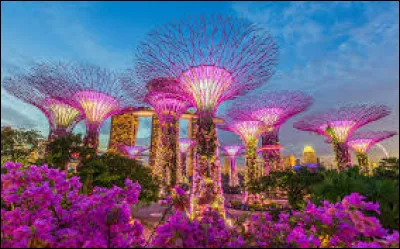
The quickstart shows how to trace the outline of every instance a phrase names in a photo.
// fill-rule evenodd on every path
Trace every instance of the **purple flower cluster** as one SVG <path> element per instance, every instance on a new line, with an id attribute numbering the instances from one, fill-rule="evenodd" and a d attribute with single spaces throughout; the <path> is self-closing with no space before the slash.
<path id="1" fill-rule="evenodd" d="M 141 247 L 144 243 L 143 230 L 142 225 L 131 217 L 130 206 L 138 202 L 138 197 L 141 190 L 140 185 L 127 179 L 125 183 L 126 187 L 123 189 L 115 186 L 109 189 L 96 187 L 90 195 L 79 194 L 81 184 L 78 177 L 66 178 L 65 173 L 55 169 L 50 169 L 46 166 L 38 166 L 32 165 L 27 167 L 9 162 L 4 165 L 8 173 L 1 175 L 2 188 L 1 195 L 5 208 L 1 208 L 1 247 L 116 247 Z"/>
<path id="2" fill-rule="evenodd" d="M 372 211 L 379 212 L 379 204 L 364 201 L 364 197 L 354 193 L 344 198 L 341 202 L 332 204 L 324 200 L 319 207 L 309 202 L 304 211 L 289 213 L 281 213 L 276 221 L 267 213 L 260 215 L 252 215 L 243 223 L 230 226 L 222 219 L 216 211 L 207 211 L 200 219 L 191 220 L 182 212 L 177 212 L 164 224 L 157 229 L 157 237 L 152 241 L 152 246 L 157 247 L 230 247 L 263 248 L 270 247 L 275 248 L 280 247 L 317 248 L 322 247 L 326 248 L 339 247 L 379 247 L 386 248 L 399 246 L 398 231 L 391 234 L 383 228 L 375 217 L 365 215 L 363 211 Z"/>

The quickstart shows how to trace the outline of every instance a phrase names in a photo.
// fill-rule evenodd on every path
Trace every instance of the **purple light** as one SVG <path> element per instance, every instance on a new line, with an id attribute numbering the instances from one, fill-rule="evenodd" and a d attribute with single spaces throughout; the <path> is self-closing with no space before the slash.
<path id="1" fill-rule="evenodd" d="M 397 134 L 397 132 L 391 131 L 366 131 L 362 132 L 358 132 L 353 134 L 347 143 L 351 149 L 357 152 L 362 153 L 367 153 L 373 145 L 381 141 L 391 137 Z"/>
<path id="2" fill-rule="evenodd" d="M 183 153 L 187 153 L 187 152 L 190 148 L 190 147 L 194 145 L 196 141 L 193 139 L 185 138 L 181 138 L 179 141 L 180 152 Z"/>
<path id="3" fill-rule="evenodd" d="M 213 66 L 202 66 L 204 65 L 192 68 L 185 72 L 183 74 L 180 78 L 181 83 L 187 91 L 191 94 L 194 101 L 193 105 L 197 106 L 198 110 L 203 111 L 214 111 L 216 108 L 223 100 L 222 96 L 231 86 L 233 81 L 230 73 L 229 73 L 224 69 Z"/>
<path id="4" fill-rule="evenodd" d="M 192 106 L 185 98 L 178 94 L 166 92 L 158 91 L 149 92 L 145 99 L 145 101 L 151 105 L 154 109 L 160 118 L 160 122 L 163 122 L 165 118 L 170 118 L 179 119 L 182 114 L 189 108 Z"/>
<path id="5" fill-rule="evenodd" d="M 244 147 L 240 145 L 234 145 L 230 146 L 225 146 L 220 148 L 227 154 L 227 155 L 231 157 L 235 157 L 242 151 Z"/>
<path id="6" fill-rule="evenodd" d="M 136 146 L 129 146 L 123 145 L 125 146 L 121 146 L 121 149 L 125 152 L 127 156 L 133 159 L 137 158 L 139 155 L 148 149 L 148 147 Z"/>
<path id="7" fill-rule="evenodd" d="M 114 113 L 112 112 L 119 108 L 119 102 L 114 98 L 106 94 L 100 92 L 92 91 L 80 91 L 75 93 L 73 97 L 79 104 L 82 109 L 83 109 L 86 121 L 89 123 L 98 124 L 102 123 L 102 122 Z"/>

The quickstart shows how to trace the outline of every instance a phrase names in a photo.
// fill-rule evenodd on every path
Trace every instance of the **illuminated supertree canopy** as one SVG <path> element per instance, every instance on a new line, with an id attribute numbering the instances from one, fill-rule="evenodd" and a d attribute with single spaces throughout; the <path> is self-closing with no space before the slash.
<path id="1" fill-rule="evenodd" d="M 348 140 L 347 144 L 351 149 L 355 151 L 359 164 L 362 169 L 367 170 L 368 164 L 368 158 L 367 154 L 373 145 L 381 141 L 391 137 L 397 134 L 396 132 L 392 131 L 362 131 L 358 132 L 355 132 Z"/>
<path id="2" fill-rule="evenodd" d="M 257 155 L 257 148 L 258 140 L 259 136 L 263 133 L 266 128 L 262 121 L 247 121 L 246 119 L 242 121 L 230 121 L 225 124 L 221 128 L 232 131 L 238 135 L 242 140 L 245 145 L 246 159 L 246 166 L 245 183 L 248 185 L 250 182 L 255 180 L 256 173 Z M 241 116 L 234 116 L 233 119 L 239 120 Z"/>
<path id="3" fill-rule="evenodd" d="M 304 131 L 308 131 L 323 135 L 327 137 L 329 142 L 330 140 L 334 148 L 338 168 L 346 167 L 351 165 L 351 159 L 346 142 L 355 130 L 371 122 L 384 117 L 390 114 L 390 108 L 384 105 L 364 104 L 354 104 L 352 105 L 344 106 L 307 116 L 303 119 L 293 124 L 293 127 Z"/>
<path id="4" fill-rule="evenodd" d="M 188 171 L 189 169 L 186 162 L 187 154 L 190 148 L 194 145 L 196 141 L 195 139 L 187 138 L 181 138 L 179 139 L 180 159 L 180 167 L 178 171 L 178 174 L 182 174 L 181 178 L 183 182 L 188 182 L 188 178 L 189 174 Z"/>
<path id="5" fill-rule="evenodd" d="M 74 107 L 73 106 L 42 91 L 35 87 L 35 84 L 47 82 L 47 78 L 40 68 L 32 67 L 24 73 L 4 79 L 3 84 L 2 85 L 7 92 L 23 101 L 36 107 L 45 115 L 49 123 L 49 139 L 53 139 L 59 137 L 64 136 L 71 132 L 77 123 L 82 120 L 83 117 L 79 109 Z"/>
<path id="6" fill-rule="evenodd" d="M 295 115 L 306 110 L 313 102 L 312 98 L 308 95 L 302 92 L 285 90 L 285 91 L 262 92 L 246 95 L 232 102 L 232 106 L 230 107 L 227 115 L 238 113 L 242 116 L 250 120 L 258 120 L 263 122 L 268 127 L 262 135 L 262 146 L 269 146 L 262 154 L 265 162 L 266 172 L 268 173 L 271 167 L 277 169 L 280 165 L 280 147 L 275 145 L 279 145 L 279 127 L 290 118 Z M 278 148 L 277 150 L 273 150 L 273 148 Z"/>
<path id="7" fill-rule="evenodd" d="M 229 186 L 233 187 L 239 185 L 239 181 L 238 174 L 236 166 L 236 158 L 239 153 L 243 150 L 243 146 L 241 145 L 231 145 L 229 146 L 225 146 L 221 147 L 221 148 L 228 157 L 229 155 L 230 161 L 229 182 Z"/>
<path id="8" fill-rule="evenodd" d="M 149 149 L 149 147 L 137 146 L 128 146 L 124 145 L 120 147 L 128 157 L 132 159 L 136 159 L 145 151 Z"/>
<path id="9" fill-rule="evenodd" d="M 192 105 L 181 95 L 174 93 L 155 90 L 148 92 L 144 100 L 153 107 L 159 118 L 159 138 L 155 165 L 153 167 L 153 174 L 161 180 L 162 184 L 162 194 L 167 193 L 171 188 L 175 186 L 177 182 L 182 182 L 183 175 L 180 169 L 179 158 L 179 145 L 178 141 L 179 137 L 179 122 L 180 116 Z"/>
<path id="10" fill-rule="evenodd" d="M 35 87 L 53 97 L 61 100 L 81 110 L 85 119 L 86 127 L 86 134 L 84 142 L 91 147 L 98 148 L 99 139 L 99 130 L 104 121 L 112 115 L 120 112 L 125 108 L 130 107 L 134 107 L 143 102 L 144 86 L 140 85 L 130 73 L 118 74 L 110 70 L 93 65 L 86 64 L 59 62 L 47 62 L 40 64 L 46 76 L 47 80 L 35 83 Z"/>
<path id="11" fill-rule="evenodd" d="M 180 88 L 194 107 L 197 108 L 198 115 L 197 150 L 198 165 L 195 167 L 192 186 L 191 201 L 192 215 L 197 216 L 203 208 L 211 206 L 220 210 L 224 215 L 222 188 L 216 187 L 220 178 L 217 156 L 217 140 L 213 118 L 218 106 L 224 101 L 246 93 L 267 82 L 272 75 L 277 61 L 278 48 L 273 38 L 261 28 L 244 19 L 238 19 L 233 17 L 213 16 L 202 16 L 164 25 L 153 29 L 143 41 L 139 44 L 136 57 L 138 75 L 147 81 L 164 77 L 178 79 Z M 208 186 L 214 184 L 212 198 L 206 198 Z M 211 173 L 207 173 L 209 168 Z"/>

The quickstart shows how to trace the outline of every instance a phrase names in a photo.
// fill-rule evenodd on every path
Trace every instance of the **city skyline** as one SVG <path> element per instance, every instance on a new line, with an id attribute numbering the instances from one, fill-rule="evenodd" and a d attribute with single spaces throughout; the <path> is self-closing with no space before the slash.
<path id="1" fill-rule="evenodd" d="M 214 3 L 198 2 L 189 3 L 125 2 L 120 3 L 102 2 L 61 3 L 57 2 L 26 3 L 2 2 L 2 55 L 1 59 L 2 81 L 5 76 L 28 67 L 32 61 L 47 59 L 62 59 L 92 62 L 112 69 L 121 70 L 134 66 L 134 53 L 136 44 L 150 30 L 160 24 L 192 15 L 216 13 L 240 16 L 263 25 L 278 41 L 280 52 L 280 58 L 275 75 L 259 91 L 288 90 L 299 90 L 310 94 L 314 99 L 314 103 L 309 110 L 289 120 L 282 127 L 280 133 L 283 156 L 294 154 L 300 158 L 304 144 L 312 145 L 318 155 L 329 158 L 332 154 L 330 145 L 325 144 L 323 137 L 295 130 L 291 125 L 307 114 L 333 107 L 342 102 L 374 102 L 388 105 L 393 110 L 391 115 L 361 128 L 361 130 L 391 130 L 399 132 L 399 95 L 398 86 L 399 82 L 398 3 L 392 2 L 377 3 L 335 2 L 330 3 L 302 2 L 267 3 L 257 2 L 218 2 Z M 17 127 L 34 128 L 40 130 L 46 137 L 48 129 L 44 115 L 37 109 L 11 97 L 2 90 L 1 107 L 1 124 Z M 399 137 L 396 136 L 381 143 L 390 156 L 399 156 Z M 151 118 L 141 119 L 137 138 L 150 141 Z M 223 145 L 240 143 L 239 138 L 234 134 L 224 131 L 219 131 L 219 136 Z M 110 127 L 109 118 L 101 129 L 100 143 L 103 149 L 107 147 Z M 385 156 L 380 147 L 376 145 L 370 152 L 372 161 L 376 160 Z M 73 132 L 84 133 L 84 125 L 82 121 Z M 185 127 L 187 123 L 181 121 L 181 133 L 187 134 Z M 216 115 L 222 115 L 227 105 L 223 104 Z"/>

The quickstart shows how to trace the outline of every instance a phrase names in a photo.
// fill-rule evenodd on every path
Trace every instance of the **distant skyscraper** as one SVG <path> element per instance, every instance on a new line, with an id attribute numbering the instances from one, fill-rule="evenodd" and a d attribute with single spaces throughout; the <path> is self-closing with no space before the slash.
<path id="1" fill-rule="evenodd" d="M 294 155 L 292 154 L 288 156 L 285 156 L 283 159 L 283 165 L 285 169 L 290 168 L 296 165 L 296 159 Z"/>
<path id="2" fill-rule="evenodd" d="M 224 163 L 223 172 L 221 173 L 228 175 L 229 175 L 230 171 L 230 162 L 229 157 L 225 156 L 227 157 L 224 157 Z"/>
<path id="3" fill-rule="evenodd" d="M 296 159 L 295 161 L 295 165 L 299 166 L 300 165 L 301 165 L 300 159 Z"/>
<path id="4" fill-rule="evenodd" d="M 317 164 L 317 159 L 316 154 L 314 150 L 311 146 L 305 146 L 303 152 L 303 164 L 307 165 L 312 164 Z"/>

